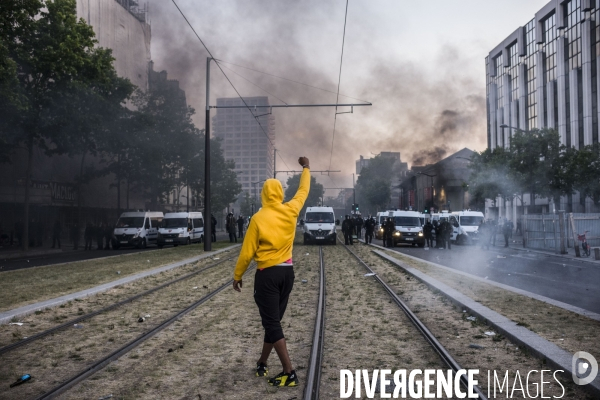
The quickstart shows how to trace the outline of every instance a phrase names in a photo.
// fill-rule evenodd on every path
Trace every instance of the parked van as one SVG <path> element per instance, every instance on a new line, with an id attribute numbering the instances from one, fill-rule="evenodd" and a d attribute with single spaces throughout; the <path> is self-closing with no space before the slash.
<path id="1" fill-rule="evenodd" d="M 330 243 L 335 245 L 337 242 L 335 217 L 334 212 L 332 207 L 307 207 L 304 218 L 303 233 L 304 244 L 320 242 Z"/>
<path id="2" fill-rule="evenodd" d="M 142 211 L 140 212 L 126 212 L 122 213 L 113 231 L 113 248 L 117 249 L 122 246 L 134 246 L 140 248 L 145 247 L 149 244 L 157 244 L 158 229 L 164 217 L 163 212 L 148 212 Z"/>
<path id="3" fill-rule="evenodd" d="M 452 212 L 452 218 L 451 223 L 453 223 L 454 229 L 452 240 L 459 244 L 471 244 L 478 241 L 478 229 L 480 224 L 484 219 L 483 212 L 466 210 L 467 211 Z"/>
<path id="4" fill-rule="evenodd" d="M 165 214 L 162 224 L 159 230 L 157 242 L 158 247 L 161 248 L 165 245 L 172 245 L 176 246 L 182 244 L 201 243 L 204 238 L 204 224 L 203 217 L 201 212 L 179 212 L 177 213 L 169 213 Z"/>
<path id="5" fill-rule="evenodd" d="M 400 243 L 404 243 L 424 247 L 425 243 L 425 239 L 421 222 L 421 213 L 414 211 L 390 211 L 388 215 L 389 217 L 393 218 L 395 227 L 392 237 L 394 246 Z"/>

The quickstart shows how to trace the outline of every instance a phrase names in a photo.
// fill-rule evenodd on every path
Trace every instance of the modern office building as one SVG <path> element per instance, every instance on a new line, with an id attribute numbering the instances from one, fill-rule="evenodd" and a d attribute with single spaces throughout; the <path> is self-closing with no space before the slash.
<path id="1" fill-rule="evenodd" d="M 557 130 L 563 144 L 577 149 L 598 142 L 598 124 L 600 109 L 598 109 L 600 58 L 600 5 L 598 1 L 588 0 L 551 0 L 524 26 L 518 28 L 490 52 L 486 58 L 487 106 L 487 135 L 489 148 L 508 147 L 515 128 L 526 130 L 537 128 L 553 128 Z M 547 200 L 536 199 L 533 208 L 534 212 L 552 212 L 554 208 L 577 212 L 588 212 L 594 210 L 593 202 L 576 195 L 563 197 L 560 205 L 548 204 Z M 490 217 L 497 216 L 515 218 L 524 212 L 521 202 L 517 199 L 512 204 L 498 200 Z M 532 205 L 531 200 L 525 195 L 524 205 Z"/>
<path id="2" fill-rule="evenodd" d="M 255 200 L 260 202 L 260 194 L 263 182 L 267 179 L 273 177 L 274 171 L 275 121 L 271 111 L 268 96 L 244 98 L 245 103 L 251 110 L 245 107 L 244 102 L 239 98 L 217 98 L 217 106 L 241 106 L 245 108 L 218 108 L 212 122 L 214 136 L 222 139 L 222 147 L 225 159 L 234 161 L 238 180 L 242 186 L 243 191 L 247 192 Z"/>

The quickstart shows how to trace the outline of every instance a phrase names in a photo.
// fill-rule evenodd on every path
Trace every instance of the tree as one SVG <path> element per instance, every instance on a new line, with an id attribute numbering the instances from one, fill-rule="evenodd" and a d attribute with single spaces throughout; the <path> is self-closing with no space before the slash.
<path id="1" fill-rule="evenodd" d="M 498 147 L 493 150 L 489 148 L 472 156 L 469 166 L 471 173 L 468 186 L 470 195 L 474 203 L 478 205 L 485 203 L 485 199 L 495 199 L 499 197 L 506 199 L 511 198 L 519 191 L 512 180 L 509 166 L 511 158 L 511 153 L 502 147 Z"/>
<path id="2" fill-rule="evenodd" d="M 532 206 L 536 197 L 550 197 L 558 204 L 561 196 L 572 194 L 573 190 L 572 180 L 568 179 L 567 170 L 570 160 L 574 156 L 574 151 L 561 144 L 559 134 L 553 129 L 534 129 L 528 132 L 516 131 L 511 140 L 509 167 L 510 175 L 514 183 L 521 191 L 530 193 Z"/>
<path id="3" fill-rule="evenodd" d="M 5 52 L 14 64 L 18 81 L 17 92 L 21 108 L 10 130 L 3 130 L 3 142 L 11 148 L 23 147 L 26 151 L 27 165 L 25 175 L 23 247 L 28 250 L 28 229 L 31 179 L 33 165 L 34 149 L 38 148 L 49 154 L 63 154 L 68 152 L 69 144 L 73 137 L 73 121 L 85 121 L 85 107 L 79 107 L 82 101 L 93 97 L 106 95 L 107 82 L 115 76 L 109 51 L 96 47 L 93 29 L 82 20 L 76 20 L 76 0 L 49 0 L 43 1 L 26 0 L 15 2 L 5 2 L 0 23 L 0 36 Z M 90 132 L 80 132 L 85 136 Z"/>
<path id="4" fill-rule="evenodd" d="M 311 184 L 309 193 L 304 205 L 299 215 L 303 215 L 305 211 L 307 206 L 315 206 L 320 205 L 324 192 L 323 185 L 317 182 L 315 177 L 311 175 Z M 287 187 L 285 191 L 285 201 L 288 201 L 292 199 L 296 193 L 299 187 L 301 174 L 297 174 L 288 178 L 286 183 Z"/>
<path id="5" fill-rule="evenodd" d="M 595 144 L 586 146 L 582 149 L 576 152 L 571 159 L 571 163 L 568 169 L 568 177 L 572 180 L 575 190 L 578 190 L 582 196 L 591 198 L 595 204 L 600 204 L 600 145 Z"/>

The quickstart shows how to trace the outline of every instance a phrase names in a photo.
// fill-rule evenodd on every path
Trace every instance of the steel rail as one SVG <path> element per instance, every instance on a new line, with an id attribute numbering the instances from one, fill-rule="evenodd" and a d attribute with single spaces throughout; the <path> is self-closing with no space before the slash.
<path id="1" fill-rule="evenodd" d="M 323 254 L 322 246 L 319 247 L 320 263 L 320 277 L 319 292 L 317 310 L 317 314 L 315 320 L 315 326 L 313 336 L 313 344 L 310 355 L 309 363 L 307 371 L 306 385 L 304 391 L 304 400 L 314 400 L 319 399 L 319 391 L 321 376 L 321 365 L 323 353 L 324 343 L 325 309 L 325 276 Z"/>
<path id="2" fill-rule="evenodd" d="M 226 283 L 200 299 L 183 310 L 149 331 L 141 335 L 93 364 L 47 392 L 36 398 L 36 400 L 46 400 L 51 399 L 67 390 L 78 383 L 86 379 L 103 368 L 111 362 L 119 358 L 155 335 L 168 326 L 213 297 L 233 283 L 233 279 L 229 279 Z"/>
<path id="3" fill-rule="evenodd" d="M 369 273 L 374 273 L 373 277 L 386 291 L 390 295 L 394 301 L 402 310 L 413 324 L 430 344 L 441 358 L 455 373 L 462 368 L 439 341 L 435 337 L 431 332 L 389 286 L 365 263 L 347 246 L 343 245 Z M 480 400 L 488 400 L 488 399 L 478 385 L 473 387 Z M 466 389 L 468 386 L 468 381 L 465 375 L 463 374 L 460 379 L 462 384 Z"/>
<path id="4" fill-rule="evenodd" d="M 72 326 L 77 323 L 91 318 L 136 300 L 141 297 L 145 296 L 168 286 L 186 279 L 190 277 L 217 266 L 222 263 L 229 261 L 238 256 L 233 256 L 223 260 L 200 269 L 200 270 L 192 272 L 181 277 L 170 281 L 121 301 L 93 312 L 87 314 L 64 323 L 34 335 L 20 341 L 0 348 L 0 355 L 8 352 L 61 330 Z"/>

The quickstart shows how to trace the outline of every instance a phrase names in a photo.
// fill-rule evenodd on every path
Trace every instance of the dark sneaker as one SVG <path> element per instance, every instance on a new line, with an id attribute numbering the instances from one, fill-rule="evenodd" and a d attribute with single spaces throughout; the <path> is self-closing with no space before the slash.
<path id="1" fill-rule="evenodd" d="M 256 376 L 259 377 L 267 376 L 268 374 L 268 369 L 266 364 L 264 363 L 259 363 L 257 362 L 256 372 Z"/>
<path id="2" fill-rule="evenodd" d="M 299 384 L 297 376 L 295 370 L 292 370 L 291 373 L 287 374 L 283 372 L 275 377 L 268 380 L 268 382 L 271 386 L 284 387 L 295 387 Z"/>

